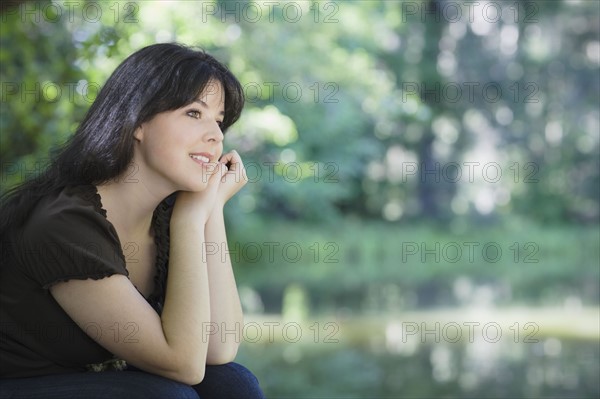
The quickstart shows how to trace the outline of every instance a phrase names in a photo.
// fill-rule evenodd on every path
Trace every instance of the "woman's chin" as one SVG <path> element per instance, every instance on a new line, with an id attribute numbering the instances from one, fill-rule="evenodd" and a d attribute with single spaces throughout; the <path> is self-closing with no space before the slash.
<path id="1" fill-rule="evenodd" d="M 194 192 L 200 192 L 205 190 L 207 186 L 207 183 L 201 182 L 197 183 L 196 182 L 185 185 L 181 190 L 185 191 Z"/>

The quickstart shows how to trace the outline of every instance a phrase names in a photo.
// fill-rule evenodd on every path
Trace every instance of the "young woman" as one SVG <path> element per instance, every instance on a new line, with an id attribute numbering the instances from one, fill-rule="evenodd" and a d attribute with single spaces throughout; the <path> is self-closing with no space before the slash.
<path id="1" fill-rule="evenodd" d="M 222 207 L 247 181 L 240 156 L 234 151 L 223 154 L 223 134 L 239 117 L 244 101 L 242 88 L 236 78 L 210 55 L 176 44 L 155 44 L 134 53 L 119 66 L 105 84 L 74 136 L 68 141 L 44 173 L 7 193 L 2 200 L 0 227 L 2 261 L 0 275 L 0 397 L 55 398 L 171 398 L 263 397 L 255 377 L 245 368 L 232 362 L 239 347 L 242 313 L 231 264 L 226 254 L 227 244 Z"/>

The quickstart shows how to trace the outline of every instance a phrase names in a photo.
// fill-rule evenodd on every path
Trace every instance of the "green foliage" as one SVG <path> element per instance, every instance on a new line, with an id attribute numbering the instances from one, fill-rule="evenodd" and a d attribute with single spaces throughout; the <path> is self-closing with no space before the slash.
<path id="1" fill-rule="evenodd" d="M 228 135 L 227 146 L 239 150 L 248 164 L 257 166 L 254 183 L 235 204 L 245 211 L 295 220 L 330 221 L 347 214 L 391 220 L 432 219 L 448 223 L 465 215 L 474 219 L 519 214 L 544 222 L 597 222 L 599 217 L 598 108 L 597 7 L 593 2 L 536 2 L 523 5 L 503 4 L 503 19 L 492 23 L 467 18 L 449 19 L 443 2 L 298 2 L 267 6 L 259 2 L 201 2 L 77 3 L 70 11 L 43 1 L 26 3 L 29 11 L 6 9 L 3 15 L 0 57 L 2 61 L 2 109 L 0 115 L 3 190 L 43 168 L 35 163 L 72 133 L 99 88 L 117 64 L 134 50 L 157 41 L 178 41 L 204 48 L 228 64 L 245 86 L 248 102 L 244 116 Z M 491 182 L 480 168 L 471 180 L 465 162 L 498 163 L 504 178 Z M 452 164 L 460 165 L 462 175 L 453 180 Z M 456 86 L 463 90 L 460 100 L 454 100 Z M 428 7 L 440 15 L 422 13 Z M 498 86 L 503 94 L 494 99 Z M 482 89 L 492 84 L 491 93 Z"/>
<path id="2" fill-rule="evenodd" d="M 48 150 L 64 141 L 72 132 L 74 122 L 81 118 L 90 103 L 84 103 L 83 98 L 76 93 L 78 83 L 87 77 L 75 64 L 78 55 L 71 35 L 66 26 L 42 21 L 38 24 L 31 20 L 23 21 L 19 18 L 8 18 L 4 16 L 0 28 L 0 58 L 2 62 L 0 77 L 2 84 L 2 107 L 0 107 L 0 156 L 2 160 L 2 188 L 15 184 L 33 173 L 39 173 L 48 157 Z"/>

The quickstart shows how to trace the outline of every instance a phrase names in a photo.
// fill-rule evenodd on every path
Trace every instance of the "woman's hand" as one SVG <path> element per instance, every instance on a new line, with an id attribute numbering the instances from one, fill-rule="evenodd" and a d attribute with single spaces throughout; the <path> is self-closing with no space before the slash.
<path id="1" fill-rule="evenodd" d="M 224 163 L 220 162 L 214 162 L 206 165 L 208 181 L 205 189 L 197 192 L 183 191 L 178 192 L 171 219 L 172 222 L 179 221 L 186 223 L 196 221 L 206 223 L 216 204 L 220 202 L 218 200 L 222 180 L 228 172 Z"/>
<path id="2" fill-rule="evenodd" d="M 221 178 L 221 182 L 217 193 L 216 206 L 222 206 L 246 184 L 248 180 L 244 166 L 240 156 L 237 152 L 234 150 L 223 155 L 220 160 L 223 165 L 228 164 L 229 166 L 227 173 Z"/>

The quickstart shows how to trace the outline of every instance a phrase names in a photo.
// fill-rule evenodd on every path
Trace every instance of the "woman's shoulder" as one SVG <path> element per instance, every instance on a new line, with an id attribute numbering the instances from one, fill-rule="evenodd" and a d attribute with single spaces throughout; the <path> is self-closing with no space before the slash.
<path id="1" fill-rule="evenodd" d="M 106 218 L 106 212 L 102 207 L 96 188 L 92 185 L 83 185 L 81 186 L 68 186 L 54 192 L 42 198 L 34 208 L 23 226 L 22 233 L 24 237 L 55 236 L 55 232 L 59 232 L 72 238 L 81 237 L 96 233 L 103 235 L 107 233 L 112 234 L 112 227 Z"/>
<path id="2" fill-rule="evenodd" d="M 33 213 L 39 216 L 49 216 L 53 217 L 64 212 L 76 210 L 84 212 L 90 212 L 93 216 L 94 212 L 105 217 L 106 213 L 102 208 L 99 195 L 94 185 L 81 185 L 79 186 L 66 186 L 46 196 L 39 201 Z"/>
<path id="3" fill-rule="evenodd" d="M 65 281 L 72 278 L 100 278 L 117 273 L 127 275 L 124 258 L 116 232 L 103 213 L 97 192 L 94 186 L 78 186 L 76 187 L 66 187 L 42 198 L 35 207 L 28 219 L 14 238 L 16 265 L 28 276 L 43 287 L 47 287 L 59 281 Z"/>

